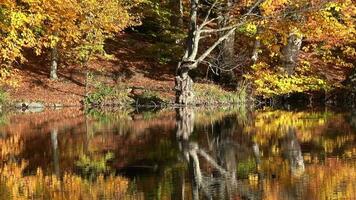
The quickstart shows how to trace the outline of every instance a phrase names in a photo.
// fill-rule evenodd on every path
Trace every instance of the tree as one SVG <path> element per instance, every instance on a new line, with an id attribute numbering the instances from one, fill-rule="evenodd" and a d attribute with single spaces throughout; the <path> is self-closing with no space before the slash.
<path id="1" fill-rule="evenodd" d="M 23 54 L 23 48 L 33 48 L 37 51 L 37 29 L 36 29 L 42 20 L 41 16 L 37 14 L 27 12 L 26 6 L 18 1 L 5 0 L 0 2 L 0 56 L 0 63 L 1 67 L 9 67 L 15 62 L 19 63 L 23 63 L 26 59 Z"/>
<path id="2" fill-rule="evenodd" d="M 50 52 L 51 56 L 51 65 L 50 76 L 53 80 L 58 78 L 57 71 L 58 63 L 61 56 L 70 56 L 76 61 L 87 61 L 95 54 L 104 52 L 103 48 L 105 39 L 113 36 L 118 32 L 129 26 L 139 23 L 135 14 L 129 13 L 132 8 L 138 6 L 143 0 L 128 1 L 124 0 L 85 0 L 81 1 L 63 0 L 23 0 L 19 1 L 2 1 L 0 4 L 0 16 L 1 40 L 0 45 L 2 50 L 0 56 L 2 60 L 1 63 L 6 63 L 10 64 L 17 60 L 24 61 L 23 48 L 33 49 L 38 55 L 45 53 Z"/>
<path id="3" fill-rule="evenodd" d="M 256 7 L 263 2 L 263 0 L 259 0 L 244 14 L 234 21 L 237 21 L 231 25 L 221 28 L 208 28 L 208 26 L 217 21 L 220 17 L 215 17 L 211 18 L 211 14 L 213 10 L 218 2 L 216 1 L 210 5 L 210 7 L 205 16 L 202 23 L 198 25 L 198 22 L 199 0 L 191 0 L 190 9 L 190 23 L 186 47 L 186 50 L 181 62 L 178 64 L 175 81 L 176 99 L 176 103 L 185 105 L 194 103 L 193 81 L 189 75 L 189 71 L 190 71 L 198 67 L 198 64 L 202 62 L 215 48 L 234 33 L 236 29 L 246 23 L 248 17 L 252 15 Z M 218 39 L 205 51 L 198 56 L 199 45 L 204 34 L 209 34 L 223 32 L 221 31 L 226 31 L 226 33 L 218 37 Z"/>
<path id="4" fill-rule="evenodd" d="M 255 63 L 245 76 L 249 80 L 251 80 L 257 95 L 269 98 L 280 95 L 286 95 L 292 93 L 302 93 L 317 92 L 324 93 L 341 86 L 340 83 L 345 79 L 345 75 L 353 66 L 355 51 L 354 45 L 355 31 L 355 24 L 350 21 L 355 21 L 351 17 L 355 11 L 355 7 L 351 1 L 340 1 L 336 0 L 328 1 L 324 0 L 304 1 L 276 1 L 266 0 L 259 6 L 260 16 L 255 22 L 258 31 L 254 37 L 259 39 L 255 42 L 252 59 Z"/>

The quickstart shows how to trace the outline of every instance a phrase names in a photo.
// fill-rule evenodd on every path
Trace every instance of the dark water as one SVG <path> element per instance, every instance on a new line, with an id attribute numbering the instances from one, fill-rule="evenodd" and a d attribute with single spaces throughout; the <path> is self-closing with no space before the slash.
<path id="1" fill-rule="evenodd" d="M 121 111 L 108 113 L 91 111 L 88 115 L 79 110 L 48 111 L 41 113 L 10 113 L 2 116 L 0 130 L 0 199 L 175 199 L 179 200 L 184 199 L 269 199 L 273 200 L 306 199 L 356 199 L 356 113 L 348 112 L 336 112 L 324 110 L 289 111 L 265 109 L 251 112 L 232 109 L 213 109 L 209 110 L 197 109 L 180 109 L 151 112 Z"/>

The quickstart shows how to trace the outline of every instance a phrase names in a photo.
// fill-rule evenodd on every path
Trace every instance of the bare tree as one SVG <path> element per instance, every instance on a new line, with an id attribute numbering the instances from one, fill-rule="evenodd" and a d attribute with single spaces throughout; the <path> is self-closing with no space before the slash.
<path id="1" fill-rule="evenodd" d="M 258 0 L 245 14 L 240 16 L 238 19 L 234 19 L 234 23 L 232 23 L 224 27 L 213 28 L 209 28 L 212 24 L 217 22 L 222 16 L 215 17 L 211 17 L 212 11 L 216 8 L 217 2 L 212 3 L 204 18 L 199 25 L 198 22 L 199 0 L 191 0 L 190 5 L 190 23 L 188 36 L 186 50 L 182 59 L 179 63 L 177 68 L 175 81 L 176 99 L 176 103 L 184 105 L 194 104 L 193 81 L 189 75 L 189 71 L 190 71 L 198 67 L 198 64 L 205 60 L 211 52 L 220 44 L 232 35 L 234 34 L 237 28 L 246 23 L 248 16 L 252 16 L 256 7 L 261 4 L 265 0 Z M 220 33 L 224 31 L 224 34 L 219 35 L 218 39 L 208 48 L 202 53 L 198 56 L 199 45 L 202 39 L 209 34 Z"/>

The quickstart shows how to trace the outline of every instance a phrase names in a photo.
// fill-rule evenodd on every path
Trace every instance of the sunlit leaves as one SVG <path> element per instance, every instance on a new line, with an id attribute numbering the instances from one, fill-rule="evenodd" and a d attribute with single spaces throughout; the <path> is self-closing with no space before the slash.
<path id="1" fill-rule="evenodd" d="M 295 93 L 309 92 L 314 91 L 326 91 L 330 89 L 327 82 L 319 77 L 308 75 L 303 75 L 303 73 L 290 76 L 282 72 L 272 70 L 268 64 L 264 63 L 257 63 L 251 67 L 254 72 L 250 75 L 245 75 L 245 79 L 246 78 L 254 83 L 256 95 L 258 95 L 266 97 L 270 97 Z M 308 66 L 304 64 L 304 72 L 308 72 Z"/>
<path id="2" fill-rule="evenodd" d="M 47 53 L 48 49 L 56 47 L 60 50 L 62 55 L 70 55 L 75 59 L 87 60 L 90 55 L 98 53 L 104 54 L 103 45 L 105 39 L 112 36 L 123 29 L 127 27 L 138 23 L 138 17 L 135 13 L 131 13 L 130 10 L 139 5 L 143 0 L 128 1 L 124 0 L 86 0 L 82 1 L 72 0 L 25 0 L 19 1 L 5 0 L 0 2 L 0 64 L 10 66 L 16 62 L 22 63 L 26 61 L 24 51 L 32 50 L 38 55 Z M 78 59 L 75 55 L 80 55 Z"/>

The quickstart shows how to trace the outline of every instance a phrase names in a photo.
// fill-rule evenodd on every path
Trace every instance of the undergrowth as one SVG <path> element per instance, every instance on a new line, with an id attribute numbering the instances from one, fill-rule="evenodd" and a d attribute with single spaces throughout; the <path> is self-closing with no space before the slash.
<path id="1" fill-rule="evenodd" d="M 220 87 L 221 86 L 210 84 L 204 84 L 196 83 L 195 85 L 194 83 L 194 88 L 196 104 L 199 105 L 204 105 L 225 104 L 237 104 L 241 105 L 246 103 L 247 95 L 246 88 L 245 86 L 241 86 L 238 90 L 234 91 L 227 91 Z"/>

